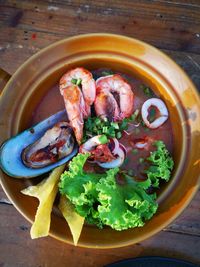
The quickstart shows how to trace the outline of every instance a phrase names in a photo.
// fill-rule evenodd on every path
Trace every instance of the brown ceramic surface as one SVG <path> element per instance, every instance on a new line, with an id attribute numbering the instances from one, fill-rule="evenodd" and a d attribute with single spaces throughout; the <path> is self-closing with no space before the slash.
<path id="1" fill-rule="evenodd" d="M 198 188 L 200 168 L 199 169 L 200 156 L 198 147 L 200 143 L 200 100 L 193 84 L 187 76 L 172 60 L 155 48 L 137 40 L 115 35 L 103 34 L 92 34 L 74 37 L 56 43 L 39 52 L 22 65 L 12 77 L 4 89 L 0 101 L 0 120 L 1 130 L 0 143 L 26 128 L 37 105 L 50 88 L 54 86 L 65 71 L 76 66 L 83 66 L 89 69 L 95 69 L 101 67 L 108 67 L 135 76 L 153 88 L 157 95 L 164 99 L 169 110 L 173 127 L 174 139 L 174 150 L 175 168 L 171 180 L 159 196 L 159 210 L 154 216 L 144 227 L 120 232 L 107 228 L 100 230 L 92 226 L 84 226 L 78 246 L 97 248 L 107 248 L 124 246 L 144 240 L 162 229 L 178 216 L 191 200 Z M 36 199 L 21 194 L 20 191 L 27 186 L 27 181 L 9 177 L 1 172 L 1 183 L 6 193 L 15 206 L 29 221 L 33 221 L 38 203 Z M 67 243 L 72 243 L 72 238 L 67 225 L 63 218 L 53 212 L 50 235 Z M 53 109 L 49 109 L 50 116 Z"/>

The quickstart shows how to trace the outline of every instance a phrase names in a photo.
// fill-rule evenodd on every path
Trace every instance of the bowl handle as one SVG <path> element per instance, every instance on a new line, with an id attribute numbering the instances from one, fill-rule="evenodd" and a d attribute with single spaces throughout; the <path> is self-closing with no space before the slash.
<path id="1" fill-rule="evenodd" d="M 8 81 L 11 77 L 11 75 L 2 69 L 0 67 L 0 95 L 2 93 L 3 89 L 7 83 Z"/>

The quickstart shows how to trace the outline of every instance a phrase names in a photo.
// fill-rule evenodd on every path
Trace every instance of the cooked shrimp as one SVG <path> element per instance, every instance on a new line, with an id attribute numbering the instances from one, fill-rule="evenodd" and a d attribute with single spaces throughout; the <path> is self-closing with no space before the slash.
<path id="1" fill-rule="evenodd" d="M 71 85 L 63 89 L 62 90 L 65 106 L 70 124 L 73 129 L 77 142 L 80 143 L 82 139 L 83 135 L 83 124 L 84 126 L 83 112 L 81 112 L 84 108 L 84 101 L 83 96 L 79 87 L 75 85 Z"/>
<path id="2" fill-rule="evenodd" d="M 62 96 L 63 94 L 66 109 L 70 123 L 73 129 L 78 143 L 80 143 L 82 139 L 83 135 L 83 131 L 84 119 L 90 116 L 91 110 L 90 112 L 90 107 L 93 103 L 95 99 L 96 93 L 96 85 L 91 73 L 87 70 L 83 68 L 76 68 L 69 71 L 61 77 L 60 82 L 60 91 Z"/>
<path id="3" fill-rule="evenodd" d="M 164 102 L 161 100 L 157 98 L 152 98 L 145 101 L 142 106 L 141 112 L 142 118 L 144 122 L 148 128 L 155 129 L 161 126 L 167 120 L 169 115 L 168 116 L 168 111 L 166 106 Z M 156 108 L 159 112 L 160 113 L 158 118 L 156 118 L 153 122 L 149 122 L 148 118 L 149 112 L 149 108 L 152 107 L 152 106 Z"/>
<path id="4" fill-rule="evenodd" d="M 117 74 L 113 75 L 98 78 L 96 82 L 97 90 L 97 94 L 94 105 L 95 105 L 95 110 L 97 115 L 103 118 L 107 118 L 111 120 L 119 121 L 125 118 L 130 116 L 133 112 L 133 105 L 134 95 L 131 89 L 131 86 L 126 82 L 124 78 Z"/>
<path id="5" fill-rule="evenodd" d="M 90 114 L 90 107 L 94 102 L 96 94 L 96 85 L 92 75 L 89 71 L 83 68 L 78 67 L 69 71 L 65 74 L 62 77 L 60 81 L 60 87 L 61 95 L 63 90 L 63 89 L 67 87 L 77 83 L 81 85 L 81 89 L 85 103 L 84 112 L 84 118 L 87 118 Z"/>
<path id="6" fill-rule="evenodd" d="M 120 110 L 118 106 L 117 102 L 112 94 L 107 90 L 101 90 L 101 92 L 99 93 L 97 93 L 96 99 L 94 105 L 95 105 L 95 109 L 97 116 L 99 116 L 102 118 L 108 118 L 111 122 L 113 119 L 114 118 L 118 118 L 120 113 Z"/>

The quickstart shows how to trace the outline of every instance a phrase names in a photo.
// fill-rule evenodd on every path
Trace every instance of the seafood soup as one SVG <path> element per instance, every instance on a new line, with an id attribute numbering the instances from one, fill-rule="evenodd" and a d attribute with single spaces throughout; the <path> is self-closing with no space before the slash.
<path id="1" fill-rule="evenodd" d="M 140 113 L 135 121 L 128 123 L 128 128 L 122 132 L 122 135 L 120 139 L 120 143 L 123 144 L 126 150 L 126 158 L 121 168 L 128 171 L 133 176 L 137 179 L 142 180 L 146 179 L 145 170 L 148 166 L 148 162 L 143 159 L 148 158 L 150 151 L 156 150 L 152 143 L 157 140 L 162 140 L 171 154 L 173 153 L 173 135 L 170 117 L 159 127 L 155 129 L 146 126 L 143 121 Z M 91 71 L 95 80 L 102 76 L 111 75 L 115 73 L 119 74 L 129 83 L 134 94 L 133 107 L 133 111 L 137 110 L 141 111 L 142 105 L 145 101 L 151 98 L 158 98 L 150 87 L 134 77 L 135 76 L 118 72 L 105 68 L 101 68 L 96 70 Z M 62 109 L 64 105 L 59 93 L 59 85 L 57 84 L 51 88 L 43 98 L 35 110 L 31 121 L 30 126 L 41 121 L 43 119 L 49 116 L 49 107 L 51 107 L 51 112 L 52 114 Z M 158 116 L 159 118 L 159 112 L 153 104 L 149 111 L 149 118 L 152 122 Z M 90 169 L 90 171 L 98 167 L 93 164 L 87 164 L 86 168 Z M 124 104 L 127 108 L 127 104 L 132 100 L 128 99 Z M 165 187 L 165 183 L 161 183 L 160 190 Z M 108 105 L 108 112 L 113 108 Z M 92 111 L 92 115 L 96 115 L 94 109 Z M 115 93 L 115 97 L 117 100 L 117 96 Z"/>
<path id="2" fill-rule="evenodd" d="M 100 228 L 109 227 L 117 231 L 138 227 L 143 227 L 147 221 L 151 219 L 159 207 L 158 197 L 162 192 L 172 176 L 174 164 L 173 157 L 173 134 L 168 108 L 164 100 L 154 93 L 150 87 L 129 74 L 118 72 L 108 68 L 102 68 L 91 71 L 82 67 L 74 67 L 60 77 L 59 82 L 46 93 L 34 111 L 28 129 L 7 141 L 1 148 L 1 167 L 9 176 L 26 178 L 39 177 L 33 181 L 28 179 L 29 187 L 21 191 L 25 195 L 37 197 L 40 202 L 31 231 L 31 237 L 36 238 L 48 235 L 50 227 L 51 210 L 57 213 L 59 209 L 69 226 L 74 240 L 74 244 L 77 244 L 84 224 Z M 17 149 L 14 153 L 10 153 L 10 149 L 16 145 Z M 49 172 L 49 177 L 45 178 L 41 175 Z"/>

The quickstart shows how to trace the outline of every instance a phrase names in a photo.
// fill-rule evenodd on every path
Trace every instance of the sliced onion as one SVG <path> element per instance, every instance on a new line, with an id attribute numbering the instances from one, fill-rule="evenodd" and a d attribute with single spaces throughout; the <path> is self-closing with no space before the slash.
<path id="1" fill-rule="evenodd" d="M 91 160 L 87 160 L 91 163 L 96 163 L 100 166 L 104 168 L 113 168 L 121 166 L 123 164 L 126 154 L 126 148 L 121 144 L 119 142 L 116 138 L 112 138 L 111 141 L 114 145 L 114 146 L 111 150 L 112 154 L 117 158 L 113 160 L 112 161 L 103 163 L 97 161 Z M 88 152 L 90 151 L 97 146 L 101 144 L 99 140 L 99 136 L 96 136 L 91 138 L 86 142 L 79 148 L 79 152 L 82 153 Z"/>
<path id="2" fill-rule="evenodd" d="M 123 163 L 125 158 L 125 154 L 122 148 L 119 147 L 117 153 L 114 155 L 118 155 L 116 156 L 118 157 L 110 162 L 103 163 L 97 162 L 98 165 L 104 168 L 113 168 L 121 166 Z"/>
<path id="3" fill-rule="evenodd" d="M 115 148 L 111 149 L 112 154 L 115 154 L 113 155 L 117 154 L 117 152 L 119 148 L 119 142 L 116 138 L 112 138 L 111 140 L 110 138 L 111 142 L 114 142 L 114 147 Z"/>
<path id="4" fill-rule="evenodd" d="M 147 144 L 147 142 L 139 142 L 135 144 L 135 147 L 139 149 L 143 149 Z"/>
<path id="5" fill-rule="evenodd" d="M 133 133 L 131 132 L 127 132 L 125 129 L 124 131 L 127 135 L 131 135 Z"/>
<path id="6" fill-rule="evenodd" d="M 134 140 L 134 146 L 138 149 L 143 149 L 147 146 L 150 139 L 150 138 L 146 136 L 143 138 L 138 138 Z"/>
<path id="7" fill-rule="evenodd" d="M 125 155 L 126 158 L 127 153 L 127 149 L 126 148 L 123 144 L 119 143 L 119 147 L 124 151 Z"/>
<path id="8" fill-rule="evenodd" d="M 134 126 L 136 128 L 140 126 L 140 122 L 136 123 L 138 124 L 130 123 L 129 121 L 128 125 Z"/>
<path id="9" fill-rule="evenodd" d="M 81 153 L 85 153 L 90 151 L 96 147 L 97 146 L 101 144 L 101 143 L 99 139 L 99 137 L 102 135 L 99 135 L 95 136 L 87 140 L 85 143 L 80 146 L 79 151 Z"/>

